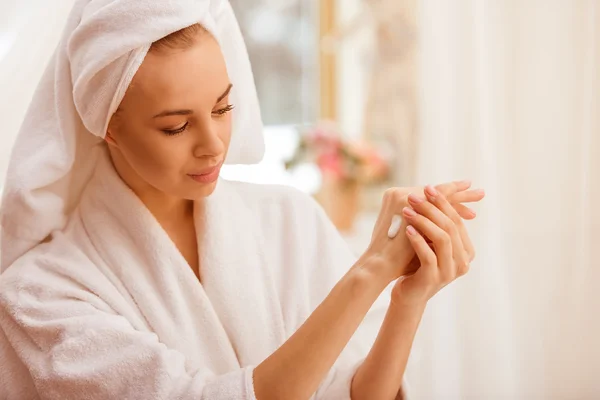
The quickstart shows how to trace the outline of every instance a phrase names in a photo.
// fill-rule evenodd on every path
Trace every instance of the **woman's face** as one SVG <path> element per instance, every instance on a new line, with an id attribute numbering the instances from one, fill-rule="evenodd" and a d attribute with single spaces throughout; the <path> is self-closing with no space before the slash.
<path id="1" fill-rule="evenodd" d="M 227 72 L 225 62 L 219 46 L 213 37 L 204 32 L 192 46 L 184 49 L 163 49 L 149 52 L 134 78 L 117 112 L 110 121 L 107 137 L 115 167 L 126 183 L 137 193 L 159 192 L 177 198 L 192 200 L 207 196 L 213 192 L 222 164 L 226 157 L 231 135 L 231 111 L 233 107 L 229 102 L 229 93 L 232 88 Z"/>

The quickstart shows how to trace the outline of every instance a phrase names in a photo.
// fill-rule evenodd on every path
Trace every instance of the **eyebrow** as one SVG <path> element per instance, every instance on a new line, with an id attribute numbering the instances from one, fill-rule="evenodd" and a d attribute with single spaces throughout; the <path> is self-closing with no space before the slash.
<path id="1" fill-rule="evenodd" d="M 224 93 L 218 98 L 216 103 L 218 103 L 224 99 L 224 98 L 228 96 L 233 86 L 234 85 L 230 83 Z"/>
<path id="2" fill-rule="evenodd" d="M 183 109 L 179 110 L 167 110 L 160 113 L 154 116 L 153 118 L 159 118 L 168 116 L 179 115 L 188 115 L 193 114 L 193 110 L 186 109 Z M 224 98 L 228 96 L 233 86 L 231 83 L 230 83 L 224 93 L 220 96 L 219 97 L 216 102 L 217 103 L 221 102 Z"/>

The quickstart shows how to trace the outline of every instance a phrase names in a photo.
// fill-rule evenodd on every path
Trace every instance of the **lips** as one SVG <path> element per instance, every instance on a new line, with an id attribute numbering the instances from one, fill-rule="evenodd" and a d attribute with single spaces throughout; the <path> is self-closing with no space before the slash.
<path id="1" fill-rule="evenodd" d="M 188 175 L 195 176 L 200 176 L 209 175 L 220 169 L 222 165 L 222 162 L 221 162 L 216 165 L 212 167 L 206 168 L 197 172 L 195 172 Z"/>
<path id="2" fill-rule="evenodd" d="M 222 161 L 214 167 L 207 168 L 203 170 L 195 172 L 192 174 L 188 174 L 188 176 L 198 182 L 203 183 L 211 183 L 217 180 L 219 176 L 221 167 L 222 167 Z"/>

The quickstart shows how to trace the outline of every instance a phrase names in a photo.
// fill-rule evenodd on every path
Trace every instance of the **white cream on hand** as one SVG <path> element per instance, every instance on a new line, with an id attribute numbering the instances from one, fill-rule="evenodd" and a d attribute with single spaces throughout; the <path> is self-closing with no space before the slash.
<path id="1" fill-rule="evenodd" d="M 388 236 L 391 240 L 392 239 L 396 237 L 400 229 L 402 221 L 402 217 L 399 215 L 393 215 L 390 227 L 388 231 Z"/>

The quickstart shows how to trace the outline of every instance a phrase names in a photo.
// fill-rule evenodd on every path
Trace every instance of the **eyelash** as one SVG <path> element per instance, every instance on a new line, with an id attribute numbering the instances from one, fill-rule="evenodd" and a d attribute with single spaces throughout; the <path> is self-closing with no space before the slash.
<path id="1" fill-rule="evenodd" d="M 186 130 L 190 122 L 188 122 L 180 128 L 173 130 L 163 130 L 164 133 L 169 136 L 175 136 L 185 131 L 185 128 Z"/>
<path id="2" fill-rule="evenodd" d="M 180 128 L 173 130 L 163 130 L 164 133 L 169 136 L 175 136 L 182 133 L 186 130 L 189 125 L 189 122 L 188 122 Z M 226 114 L 231 111 L 235 108 L 234 105 L 230 104 L 223 108 L 216 111 L 212 113 L 215 114 L 220 117 Z"/>
<path id="3" fill-rule="evenodd" d="M 224 115 L 231 111 L 235 108 L 234 105 L 230 104 L 225 107 L 221 109 L 214 112 L 215 115 L 216 113 L 219 117 L 220 116 Z"/>

